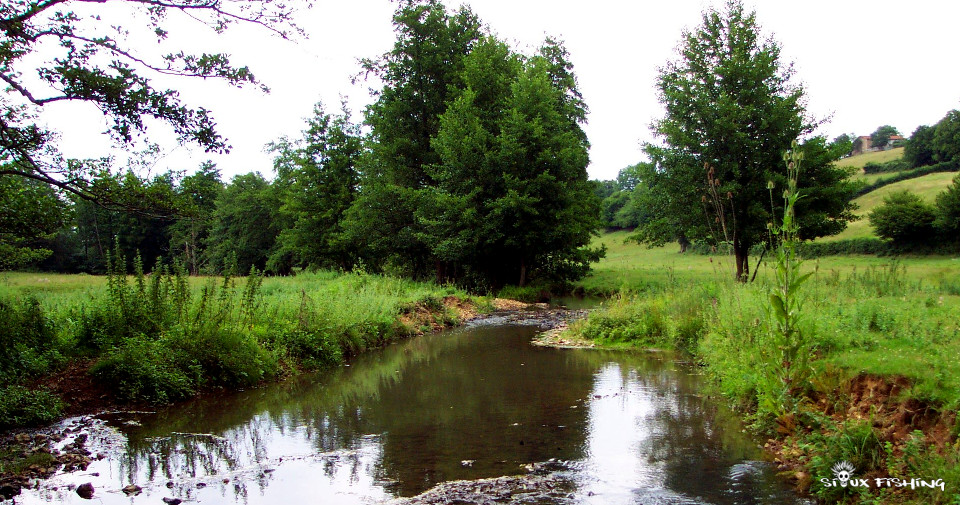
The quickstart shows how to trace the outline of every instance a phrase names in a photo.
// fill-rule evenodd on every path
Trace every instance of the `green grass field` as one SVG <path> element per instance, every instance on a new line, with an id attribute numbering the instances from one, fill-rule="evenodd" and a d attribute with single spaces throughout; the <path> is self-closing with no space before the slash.
<path id="1" fill-rule="evenodd" d="M 905 149 L 901 147 L 885 151 L 880 151 L 870 152 L 842 159 L 836 162 L 837 166 L 846 167 L 862 168 L 868 163 L 883 163 L 902 158 L 904 150 Z"/>
<path id="2" fill-rule="evenodd" d="M 9 329 L 0 335 L 0 415 L 0 429 L 52 421 L 63 406 L 41 387 L 33 390 L 24 389 L 78 359 L 90 365 L 88 376 L 111 389 L 118 401 L 164 403 L 185 399 L 207 389 L 248 387 L 302 369 L 312 369 L 339 362 L 347 356 L 413 334 L 455 323 L 458 311 L 444 302 L 450 294 L 469 303 L 471 297 L 456 288 L 377 275 L 327 272 L 305 273 L 290 277 L 217 278 L 154 274 L 145 277 L 20 273 L 0 272 L 0 326 Z M 475 305 L 484 306 L 484 301 L 473 299 Z"/>
<path id="3" fill-rule="evenodd" d="M 844 231 L 837 235 L 818 239 L 822 241 L 833 241 L 858 238 L 876 237 L 870 224 L 867 216 L 872 210 L 883 203 L 883 198 L 890 194 L 898 191 L 907 190 L 918 195 L 927 202 L 933 203 L 937 194 L 946 190 L 957 175 L 956 171 L 930 174 L 922 177 L 902 181 L 882 187 L 855 199 L 854 203 L 858 206 L 857 214 L 861 219 L 851 222 Z"/>
<path id="4" fill-rule="evenodd" d="M 625 288 L 633 291 L 689 282 L 725 282 L 732 281 L 735 265 L 731 256 L 719 255 L 712 256 L 689 253 L 680 254 L 679 245 L 675 244 L 651 248 L 631 242 L 623 242 L 631 234 L 625 230 L 605 234 L 595 239 L 595 244 L 607 245 L 607 254 L 579 284 L 586 292 L 609 293 Z M 910 280 L 935 285 L 950 279 L 960 279 L 960 258 L 943 256 L 925 256 L 901 258 L 881 257 L 865 255 L 827 256 L 806 262 L 809 268 L 817 268 L 825 275 L 847 275 L 870 268 L 887 268 L 895 262 L 906 267 L 906 275 Z M 762 279 L 770 274 L 769 258 L 764 258 L 758 278 Z M 758 263 L 755 257 L 751 259 L 751 270 Z"/>

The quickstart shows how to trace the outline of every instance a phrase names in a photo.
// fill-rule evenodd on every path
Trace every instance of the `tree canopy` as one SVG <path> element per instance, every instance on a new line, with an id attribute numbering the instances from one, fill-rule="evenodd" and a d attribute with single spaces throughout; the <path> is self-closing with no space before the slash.
<path id="1" fill-rule="evenodd" d="M 677 238 L 710 239 L 729 244 L 736 255 L 736 278 L 745 280 L 749 270 L 747 259 L 751 247 L 765 240 L 773 205 L 768 184 L 783 188 L 782 156 L 793 140 L 810 134 L 818 125 L 806 114 L 803 87 L 792 82 L 793 68 L 780 62 L 780 46 L 772 38 L 762 39 L 754 12 L 747 12 L 739 1 L 730 1 L 723 12 L 711 9 L 704 12 L 701 26 L 683 33 L 679 58 L 662 66 L 656 87 L 667 114 L 652 126 L 662 144 L 646 146 L 655 166 L 647 175 L 657 219 L 638 229 L 636 239 L 656 244 Z M 804 142 L 807 159 L 816 159 L 816 163 L 805 163 L 799 184 L 808 210 L 817 209 L 816 229 L 808 222 L 807 237 L 840 230 L 851 216 L 848 200 L 853 188 L 843 182 L 847 173 L 832 167 L 823 139 Z M 810 189 L 819 187 L 825 188 L 817 196 Z"/>
<path id="2" fill-rule="evenodd" d="M 569 57 L 562 44 L 549 38 L 533 57 L 517 53 L 505 43 L 485 33 L 475 15 L 466 6 L 451 13 L 437 0 L 402 2 L 393 18 L 397 39 L 392 52 L 364 63 L 383 83 L 365 117 L 371 129 L 369 155 L 360 161 L 361 189 L 344 222 L 343 239 L 354 244 L 365 267 L 466 284 L 481 289 L 512 283 L 523 284 L 536 277 L 568 280 L 584 275 L 589 259 L 597 255 L 586 248 L 590 235 L 598 226 L 599 206 L 586 173 L 588 142 L 581 126 L 587 115 Z"/>
<path id="3" fill-rule="evenodd" d="M 128 148 L 147 131 L 147 117 L 168 125 L 182 142 L 196 143 L 209 152 L 229 152 L 230 145 L 217 131 L 212 114 L 202 107 L 192 107 L 182 102 L 176 90 L 155 88 L 150 77 L 171 76 L 218 79 L 235 86 L 254 85 L 266 89 L 247 67 L 234 65 L 227 54 L 196 53 L 180 50 L 156 57 L 129 44 L 127 35 L 133 27 L 114 27 L 83 7 L 84 2 L 64 0 L 11 0 L 0 4 L 0 79 L 7 85 L 0 106 L 0 176 L 19 176 L 39 181 L 80 197 L 117 208 L 144 210 L 146 200 L 131 187 L 124 191 L 113 191 L 115 183 L 97 184 L 101 180 L 118 177 L 108 162 L 68 160 L 57 152 L 56 133 L 37 120 L 40 111 L 65 102 L 87 102 L 96 105 L 108 121 L 110 135 L 116 143 Z M 148 29 L 161 42 L 169 37 L 174 26 L 194 22 L 220 33 L 235 23 L 256 24 L 283 38 L 302 33 L 292 21 L 292 4 L 270 0 L 260 2 L 187 0 L 125 0 L 110 3 L 110 8 L 142 13 Z M 170 212 L 170 208 L 159 208 L 157 212 Z"/>
<path id="4" fill-rule="evenodd" d="M 884 125 L 879 127 L 870 135 L 871 147 L 880 148 L 887 146 L 890 142 L 891 136 L 899 136 L 900 132 L 894 127 L 890 125 Z"/>

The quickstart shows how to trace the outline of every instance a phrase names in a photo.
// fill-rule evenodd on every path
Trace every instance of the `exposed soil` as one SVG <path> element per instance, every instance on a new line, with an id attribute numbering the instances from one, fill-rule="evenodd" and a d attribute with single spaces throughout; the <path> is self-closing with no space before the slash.
<path id="1" fill-rule="evenodd" d="M 915 430 L 923 431 L 927 443 L 934 445 L 941 450 L 949 446 L 955 440 L 951 432 L 956 420 L 956 412 L 943 412 L 914 398 L 903 398 L 902 392 L 910 386 L 909 380 L 903 377 L 881 377 L 861 373 L 848 384 L 849 405 L 845 417 L 855 419 L 872 419 L 874 427 L 879 430 L 881 440 L 894 442 L 895 446 L 905 441 Z"/>
<path id="2" fill-rule="evenodd" d="M 951 450 L 957 438 L 953 431 L 956 421 L 957 412 L 943 411 L 914 398 L 907 397 L 903 394 L 910 385 L 909 379 L 898 376 L 885 377 L 867 374 L 861 374 L 846 382 L 840 390 L 830 393 L 840 395 L 829 399 L 822 395 L 815 399 L 815 408 L 838 423 L 854 420 L 869 420 L 882 444 L 890 442 L 894 457 L 902 455 L 905 443 L 915 431 L 921 431 L 927 444 L 934 446 L 942 453 Z M 810 447 L 800 447 L 798 434 L 810 429 L 797 425 L 793 415 L 778 420 L 778 430 L 780 437 L 768 440 L 763 448 L 772 456 L 782 474 L 794 481 L 800 492 L 806 492 L 814 479 L 805 470 L 804 461 L 810 457 Z M 875 470 L 864 477 L 887 477 L 885 470 Z"/>

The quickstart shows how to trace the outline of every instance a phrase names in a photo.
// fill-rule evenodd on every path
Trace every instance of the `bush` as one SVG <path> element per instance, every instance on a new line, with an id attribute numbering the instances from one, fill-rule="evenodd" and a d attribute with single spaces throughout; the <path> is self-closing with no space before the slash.
<path id="1" fill-rule="evenodd" d="M 893 193 L 884 198 L 884 203 L 869 214 L 869 219 L 878 236 L 892 240 L 896 243 L 911 244 L 927 242 L 934 231 L 933 223 L 935 219 L 934 207 L 924 202 L 919 196 L 906 190 Z"/>
<path id="2" fill-rule="evenodd" d="M 59 349 L 60 343 L 54 326 L 46 315 L 38 300 L 33 297 L 22 300 L 0 300 L 0 325 L 4 329 L 0 334 L 0 378 L 0 385 L 11 383 L 46 372 L 63 359 Z"/>
<path id="3" fill-rule="evenodd" d="M 952 185 L 947 188 L 944 192 L 937 195 L 935 205 L 935 211 L 936 217 L 934 225 L 942 235 L 949 237 L 960 238 L 960 174 L 953 179 Z"/>
<path id="4" fill-rule="evenodd" d="M 0 430 L 18 427 L 42 425 L 56 420 L 61 414 L 64 406 L 62 401 L 50 392 L 43 390 L 31 390 L 18 386 L 7 386 L 0 389 Z"/>
<path id="5" fill-rule="evenodd" d="M 91 369 L 91 373 L 114 388 L 121 400 L 132 401 L 143 401 L 160 404 L 167 403 L 188 398 L 195 393 L 200 373 L 199 367 L 192 367 L 188 356 L 178 352 L 159 341 L 150 340 L 141 337 L 128 339 L 118 348 L 109 353 Z"/>
<path id="6" fill-rule="evenodd" d="M 912 167 L 909 162 L 902 159 L 897 159 L 882 163 L 869 162 L 864 165 L 863 170 L 865 174 L 884 173 L 900 172 L 903 171 L 908 170 Z"/>

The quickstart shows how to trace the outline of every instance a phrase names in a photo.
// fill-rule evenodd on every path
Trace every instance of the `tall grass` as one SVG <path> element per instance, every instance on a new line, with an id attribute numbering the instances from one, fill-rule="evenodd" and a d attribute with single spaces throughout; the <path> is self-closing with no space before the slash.
<path id="1" fill-rule="evenodd" d="M 111 388 L 122 401 L 162 403 L 184 399 L 204 389 L 245 387 L 301 369 L 320 367 L 341 362 L 345 357 L 419 331 L 408 312 L 431 318 L 430 324 L 451 324 L 456 316 L 446 310 L 441 299 L 450 295 L 467 296 L 453 288 L 366 274 L 323 272 L 305 273 L 289 278 L 264 278 L 255 270 L 245 277 L 190 278 L 182 267 L 156 266 L 148 276 L 138 258 L 134 260 L 134 276 L 124 275 L 126 259 L 115 253 L 104 278 L 85 276 L 44 276 L 48 283 L 24 274 L 5 274 L 0 280 L 0 325 L 15 330 L 0 334 L 1 343 L 11 351 L 0 356 L 0 387 L 18 387 L 4 398 L 24 398 L 17 405 L 0 401 L 0 426 L 7 412 L 10 425 L 43 422 L 52 416 L 34 416 L 32 421 L 17 413 L 30 411 L 31 402 L 48 399 L 40 393 L 33 399 L 23 395 L 22 384 L 56 370 L 71 358 L 93 359 L 92 377 Z M 50 405 L 55 418 L 59 405 Z"/>

